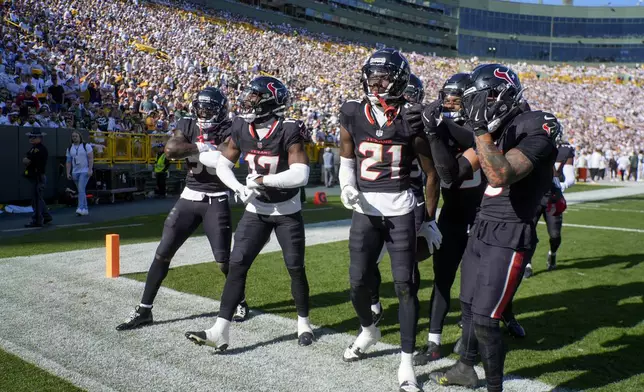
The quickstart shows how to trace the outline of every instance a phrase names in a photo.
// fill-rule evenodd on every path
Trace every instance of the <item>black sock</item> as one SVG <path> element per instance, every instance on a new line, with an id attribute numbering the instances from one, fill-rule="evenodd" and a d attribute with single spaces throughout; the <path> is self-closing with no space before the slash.
<path id="1" fill-rule="evenodd" d="M 554 238 L 550 238 L 549 243 L 550 241 L 550 252 L 551 254 L 555 254 L 560 246 L 562 241 L 561 237 L 558 237 Z"/>
<path id="2" fill-rule="evenodd" d="M 471 309 L 471 304 L 465 303 L 461 301 L 462 315 L 462 323 L 463 325 L 461 341 L 465 351 L 461 356 L 460 361 L 469 366 L 474 366 L 478 352 L 478 341 L 474 330 L 473 317 Z"/>
<path id="3" fill-rule="evenodd" d="M 479 343 L 479 348 L 487 382 L 487 386 L 488 392 L 501 392 L 503 388 L 503 379 L 505 352 L 502 335 L 498 320 L 493 319 L 477 315 L 474 327 L 476 336 Z"/>
<path id="4" fill-rule="evenodd" d="M 378 266 L 376 266 L 374 277 L 372 281 L 371 294 L 371 305 L 374 305 L 380 302 L 379 295 L 379 291 L 381 283 L 381 274 Z"/>
<path id="5" fill-rule="evenodd" d="M 161 285 L 168 273 L 170 263 L 159 260 L 156 256 L 148 272 L 144 292 L 142 298 L 141 303 L 147 305 L 153 305 L 153 303 Z"/>
<path id="6" fill-rule="evenodd" d="M 303 317 L 309 317 L 309 286 L 304 266 L 300 268 L 293 268 L 287 269 L 291 278 L 291 291 L 295 304 L 298 316 Z"/>

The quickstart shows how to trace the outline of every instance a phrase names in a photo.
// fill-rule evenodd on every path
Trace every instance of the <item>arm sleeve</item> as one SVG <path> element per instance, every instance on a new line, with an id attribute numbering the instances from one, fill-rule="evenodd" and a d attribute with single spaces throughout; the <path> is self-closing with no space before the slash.
<path id="1" fill-rule="evenodd" d="M 564 181 L 561 185 L 562 189 L 566 189 L 570 187 L 575 184 L 575 177 L 573 165 L 567 164 L 569 165 L 564 165 L 563 169 Z"/>
<path id="2" fill-rule="evenodd" d="M 289 166 L 289 169 L 280 173 L 267 175 L 263 177 L 263 183 L 265 186 L 284 189 L 291 188 L 298 188 L 304 186 L 308 183 L 308 180 L 310 169 L 308 165 L 301 163 L 294 163 Z"/>
<path id="3" fill-rule="evenodd" d="M 223 156 L 220 156 L 218 160 L 217 165 L 216 173 L 219 178 L 227 187 L 236 192 L 244 186 L 236 179 L 234 172 L 232 170 L 235 164 Z"/>
<path id="4" fill-rule="evenodd" d="M 66 161 L 67 163 L 71 163 L 72 162 L 72 158 L 70 153 L 70 149 L 68 148 L 67 147 L 66 154 Z"/>
<path id="5" fill-rule="evenodd" d="M 462 126 L 450 120 L 445 120 L 447 121 L 442 121 L 445 123 L 451 137 L 461 148 L 466 149 L 470 148 L 475 146 L 474 137 L 474 133 L 472 129 L 465 126 Z"/>
<path id="6" fill-rule="evenodd" d="M 457 160 L 450 152 L 444 140 L 443 140 L 437 136 L 430 136 L 428 139 L 432 157 L 437 172 L 441 180 L 451 188 L 452 183 L 456 181 L 459 169 Z"/>
<path id="7" fill-rule="evenodd" d="M 350 185 L 357 189 L 356 174 L 355 172 L 356 168 L 356 164 L 355 159 L 340 157 L 340 166 L 338 175 L 341 191 L 344 187 Z"/>

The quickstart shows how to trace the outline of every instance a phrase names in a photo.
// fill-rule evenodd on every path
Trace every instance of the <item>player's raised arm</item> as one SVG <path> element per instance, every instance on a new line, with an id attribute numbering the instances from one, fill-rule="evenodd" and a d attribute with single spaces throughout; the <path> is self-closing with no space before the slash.
<path id="1" fill-rule="evenodd" d="M 195 155 L 200 152 L 199 147 L 195 144 L 190 142 L 190 141 L 184 134 L 180 128 L 174 130 L 173 135 L 166 144 L 165 149 L 165 153 L 167 158 L 175 160 L 187 158 L 189 156 Z"/>

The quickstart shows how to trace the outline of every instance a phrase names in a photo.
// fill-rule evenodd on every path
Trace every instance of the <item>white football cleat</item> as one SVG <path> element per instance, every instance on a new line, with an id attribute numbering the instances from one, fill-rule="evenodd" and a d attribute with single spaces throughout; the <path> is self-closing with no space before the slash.
<path id="1" fill-rule="evenodd" d="M 377 343 L 381 337 L 381 333 L 379 329 L 374 327 L 375 333 L 373 334 L 368 332 L 364 327 L 354 342 L 345 351 L 343 355 L 343 361 L 348 362 L 354 362 L 364 358 L 365 354 L 369 347 Z"/>

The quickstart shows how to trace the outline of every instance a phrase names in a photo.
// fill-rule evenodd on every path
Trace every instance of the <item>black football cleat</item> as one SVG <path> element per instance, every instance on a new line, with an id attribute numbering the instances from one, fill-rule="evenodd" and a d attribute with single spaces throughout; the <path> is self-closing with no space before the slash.
<path id="1" fill-rule="evenodd" d="M 464 355 L 465 351 L 465 348 L 463 344 L 462 343 L 462 339 L 460 338 L 459 337 L 455 344 L 453 349 L 453 353 L 460 355 Z"/>
<path id="2" fill-rule="evenodd" d="M 242 322 L 248 319 L 249 315 L 249 307 L 245 300 L 244 299 L 237 307 L 235 312 L 233 316 L 233 321 L 238 322 Z"/>
<path id="3" fill-rule="evenodd" d="M 416 382 L 410 381 L 405 381 L 400 385 L 399 390 L 399 392 L 423 392 L 423 390 Z"/>
<path id="4" fill-rule="evenodd" d="M 376 327 L 381 320 L 382 320 L 384 313 L 382 306 L 381 304 L 380 307 L 380 311 L 381 312 L 377 313 L 372 310 L 371 313 L 373 322 Z"/>
<path id="5" fill-rule="evenodd" d="M 308 346 L 312 344 L 314 340 L 314 335 L 310 332 L 304 332 L 298 336 L 298 345 L 301 346 Z"/>
<path id="6" fill-rule="evenodd" d="M 509 334 L 516 338 L 524 338 L 526 337 L 526 333 L 524 329 L 519 323 L 516 319 L 512 319 L 506 322 L 505 323 Z"/>
<path id="7" fill-rule="evenodd" d="M 556 267 L 556 254 L 550 254 L 549 252 L 547 260 L 547 270 L 550 271 L 554 270 Z"/>
<path id="8" fill-rule="evenodd" d="M 413 366 L 421 366 L 433 361 L 437 360 L 442 358 L 440 351 L 440 346 L 433 342 L 427 342 L 429 343 L 418 352 L 414 354 L 413 359 Z"/>
<path id="9" fill-rule="evenodd" d="M 213 341 L 208 339 L 207 336 L 206 331 L 201 331 L 193 332 L 189 331 L 185 333 L 187 339 L 200 346 L 205 345 L 212 347 L 214 347 L 217 351 L 221 352 L 225 351 L 228 347 L 228 343 L 223 339 L 220 341 Z"/>
<path id="10" fill-rule="evenodd" d="M 531 263 L 528 263 L 525 269 L 524 274 L 524 278 L 529 278 L 533 275 L 533 271 Z"/>
<path id="11" fill-rule="evenodd" d="M 145 308 L 137 305 L 134 310 L 130 315 L 125 321 L 124 323 L 118 325 L 116 328 L 117 331 L 129 330 L 149 325 L 153 323 L 153 317 L 152 313 L 151 308 Z"/>
<path id="12" fill-rule="evenodd" d="M 463 329 L 463 323 L 462 319 L 458 321 L 457 326 L 461 329 Z"/>
<path id="13" fill-rule="evenodd" d="M 434 372 L 430 373 L 430 379 L 434 382 L 442 386 L 449 386 L 454 385 L 463 386 L 469 388 L 476 388 L 479 381 L 474 368 L 466 365 L 459 361 L 444 372 Z"/>

